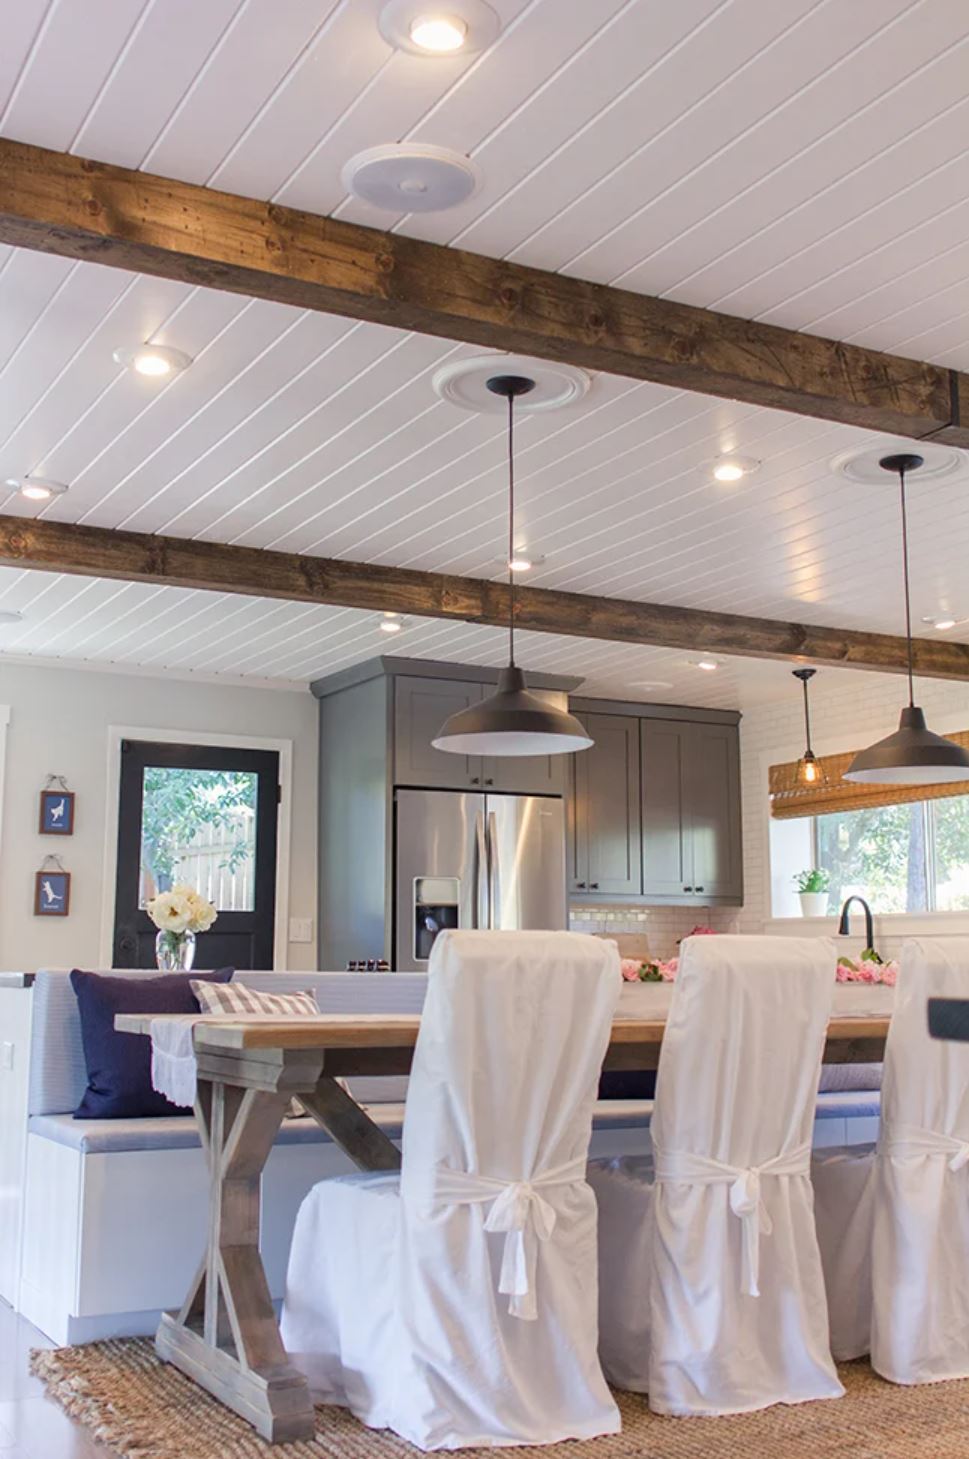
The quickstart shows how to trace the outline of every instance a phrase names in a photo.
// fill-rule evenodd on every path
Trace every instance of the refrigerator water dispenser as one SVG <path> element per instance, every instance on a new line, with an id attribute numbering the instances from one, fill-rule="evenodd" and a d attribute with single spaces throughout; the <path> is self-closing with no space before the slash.
<path id="1" fill-rule="evenodd" d="M 414 946 L 413 955 L 416 960 L 424 961 L 429 958 L 432 945 L 439 932 L 448 929 L 455 929 L 459 927 L 460 879 L 455 877 L 417 877 L 414 881 Z"/>

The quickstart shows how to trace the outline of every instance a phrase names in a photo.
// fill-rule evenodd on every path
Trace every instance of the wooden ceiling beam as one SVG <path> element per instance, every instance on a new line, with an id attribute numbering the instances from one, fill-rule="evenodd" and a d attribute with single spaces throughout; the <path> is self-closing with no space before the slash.
<path id="1" fill-rule="evenodd" d="M 505 626 L 508 613 L 508 589 L 505 583 L 210 542 L 9 516 L 0 516 L 0 566 L 56 572 L 371 611 L 383 611 L 490 626 Z M 516 590 L 516 623 L 520 628 L 539 632 L 685 650 L 900 673 L 906 670 L 906 644 L 902 637 L 520 586 Z M 969 645 L 941 637 L 915 640 L 915 669 L 923 677 L 969 680 Z"/>
<path id="2" fill-rule="evenodd" d="M 503 350 L 517 351 L 597 370 L 913 438 L 969 447 L 969 376 L 941 367 L 463 251 L 2 138 L 0 145 L 0 242 Z"/>

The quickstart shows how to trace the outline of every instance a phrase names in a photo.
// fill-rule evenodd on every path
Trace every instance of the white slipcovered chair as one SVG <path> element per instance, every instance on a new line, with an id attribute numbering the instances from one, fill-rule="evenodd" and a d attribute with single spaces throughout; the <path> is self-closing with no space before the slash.
<path id="1" fill-rule="evenodd" d="M 305 1199 L 296 1221 L 282 1320 L 283 1342 L 308 1377 L 316 1400 L 345 1405 L 370 1427 L 388 1427 L 423 1449 L 540 1443 L 619 1432 L 620 1415 L 605 1383 L 597 1355 L 596 1205 L 585 1177 L 595 1092 L 622 980 L 615 945 L 569 933 L 446 932 L 433 945 L 427 994 L 406 1102 L 402 1173 L 354 1176 L 320 1182 Z"/>
<path id="2" fill-rule="evenodd" d="M 843 1395 L 828 1346 L 828 1320 L 809 1174 L 814 1109 L 825 1036 L 835 985 L 835 953 L 829 940 L 706 935 L 685 941 L 659 1065 L 652 1129 L 653 1162 L 617 1160 L 589 1171 L 600 1205 L 600 1350 L 606 1375 L 618 1385 L 649 1393 L 650 1408 L 664 1414 L 724 1414 Z"/>
<path id="3" fill-rule="evenodd" d="M 850 1357 L 870 1350 L 873 1367 L 884 1377 L 901 1385 L 969 1377 L 969 1045 L 931 1039 L 927 1028 L 927 1001 L 933 996 L 969 998 L 969 938 L 948 937 L 934 940 L 911 940 L 904 945 L 884 1068 L 878 1153 L 841 1152 L 816 1161 L 813 1179 L 827 1218 L 819 1226 L 831 1314 L 833 1348 Z"/>

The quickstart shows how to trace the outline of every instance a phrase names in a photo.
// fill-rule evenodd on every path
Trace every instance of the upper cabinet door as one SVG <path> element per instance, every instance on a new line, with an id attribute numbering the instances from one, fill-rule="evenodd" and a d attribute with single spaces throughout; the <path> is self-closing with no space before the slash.
<path id="1" fill-rule="evenodd" d="M 698 897 L 721 897 L 741 901 L 743 894 L 741 807 L 739 756 L 739 733 L 737 727 L 711 724 L 689 725 L 690 742 L 687 760 L 687 805 L 693 852 L 693 885 Z"/>
<path id="2" fill-rule="evenodd" d="M 580 716 L 594 741 L 593 747 L 573 755 L 574 787 L 571 824 L 570 889 L 574 892 L 639 895 L 642 889 L 642 852 L 640 814 L 639 719 L 623 715 L 585 714 Z"/>
<path id="3" fill-rule="evenodd" d="M 433 749 L 432 742 L 449 716 L 480 701 L 483 686 L 477 683 L 444 679 L 399 676 L 395 680 L 395 785 L 402 786 L 466 789 L 481 787 L 483 775 L 481 757 L 469 757 Z"/>
<path id="4" fill-rule="evenodd" d="M 542 794 L 565 795 L 568 755 L 521 757 L 485 757 L 483 761 L 483 785 L 487 789 L 517 794 Z M 532 690 L 536 697 L 546 701 L 556 707 L 563 707 L 567 702 L 566 695 L 552 691 Z M 491 686 L 482 686 L 483 697 L 487 697 L 493 691 Z"/>
<path id="5" fill-rule="evenodd" d="M 690 732 L 695 727 L 685 722 L 644 719 L 642 725 L 643 879 L 645 896 L 681 897 L 694 895 L 694 874 L 691 839 L 687 815 L 686 788 Z"/>

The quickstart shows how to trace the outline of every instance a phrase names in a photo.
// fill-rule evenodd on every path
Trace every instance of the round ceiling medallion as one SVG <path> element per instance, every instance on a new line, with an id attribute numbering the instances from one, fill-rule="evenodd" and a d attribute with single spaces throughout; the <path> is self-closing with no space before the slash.
<path id="1" fill-rule="evenodd" d="M 379 14 L 378 25 L 383 38 L 392 46 L 429 59 L 442 59 L 479 52 L 491 44 L 498 34 L 500 26 L 498 14 L 483 0 L 442 0 L 439 5 L 430 0 L 388 0 Z M 435 20 L 453 28 L 460 36 L 460 45 L 450 44 L 444 47 L 423 43 L 430 21 L 432 29 Z"/>
<path id="2" fill-rule="evenodd" d="M 880 465 L 883 460 L 894 453 L 917 451 L 923 459 L 923 463 L 910 479 L 919 483 L 930 480 L 937 481 L 967 475 L 966 453 L 958 449 L 927 442 L 914 443 L 887 437 L 877 445 L 841 452 L 832 459 L 830 465 L 833 472 L 857 484 L 897 486 L 897 477 Z"/>
<path id="3" fill-rule="evenodd" d="M 343 167 L 341 175 L 343 183 L 349 193 L 385 211 L 418 213 L 440 211 L 463 203 L 474 194 L 480 183 L 480 171 L 469 158 L 445 148 L 427 145 L 407 144 L 387 144 L 365 150 L 349 160 Z"/>
<path id="4" fill-rule="evenodd" d="M 507 415 L 506 399 L 488 389 L 487 381 L 496 375 L 518 375 L 535 381 L 534 389 L 516 399 L 516 416 L 570 406 L 581 399 L 591 387 L 591 377 L 583 370 L 566 364 L 515 355 L 491 354 L 462 359 L 444 366 L 432 377 L 432 388 L 443 400 L 470 411 Z"/>

